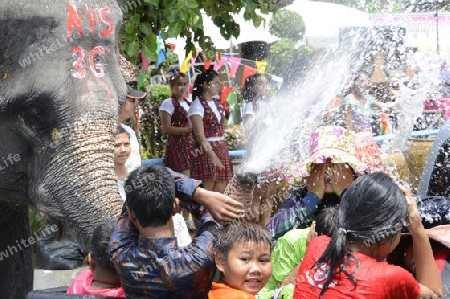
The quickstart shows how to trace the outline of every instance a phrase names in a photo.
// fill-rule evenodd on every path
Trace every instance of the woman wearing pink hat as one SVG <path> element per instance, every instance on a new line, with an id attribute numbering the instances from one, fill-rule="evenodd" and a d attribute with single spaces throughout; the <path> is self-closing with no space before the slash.
<path id="1" fill-rule="evenodd" d="M 354 180 L 357 175 L 370 172 L 368 166 L 360 161 L 356 158 L 355 151 L 354 133 L 338 126 L 323 126 L 313 133 L 311 137 L 311 154 L 295 172 L 294 175 L 301 178 L 304 182 L 304 186 L 295 190 L 290 194 L 276 214 L 272 217 L 266 227 L 271 233 L 274 243 L 280 237 L 292 229 L 297 228 L 305 228 L 309 226 L 313 220 L 316 213 L 325 207 L 337 205 L 341 194 Z"/>

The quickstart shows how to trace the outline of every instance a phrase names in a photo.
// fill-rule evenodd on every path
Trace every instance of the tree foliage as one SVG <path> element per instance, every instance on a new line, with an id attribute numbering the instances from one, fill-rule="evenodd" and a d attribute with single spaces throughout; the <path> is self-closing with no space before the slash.
<path id="1" fill-rule="evenodd" d="M 301 40 L 306 30 L 306 26 L 303 20 L 302 16 L 295 12 L 285 9 L 280 9 L 274 14 L 270 22 L 269 27 L 269 32 L 273 35 L 277 36 L 281 38 L 289 38 L 295 40 Z"/>
<path id="2" fill-rule="evenodd" d="M 204 35 L 202 13 L 211 17 L 214 24 L 220 28 L 221 35 L 225 38 L 238 37 L 240 33 L 240 27 L 234 20 L 232 15 L 243 11 L 244 20 L 251 20 L 255 27 L 260 26 L 264 19 L 260 14 L 266 14 L 271 11 L 275 11 L 278 7 L 290 4 L 294 0 L 272 0 L 268 1 L 258 0 L 136 0 L 128 1 L 124 9 L 125 13 L 124 25 L 121 34 L 121 49 L 130 61 L 136 63 L 139 51 L 149 60 L 156 61 L 158 53 L 158 34 L 161 33 L 162 39 L 175 38 L 179 36 L 186 38 L 186 51 L 195 52 L 194 42 L 198 44 L 207 58 L 215 58 L 215 49 L 211 37 Z"/>
<path id="3" fill-rule="evenodd" d="M 280 9 L 275 13 L 270 22 L 269 27 L 270 33 L 282 38 L 270 46 L 270 55 L 268 71 L 278 76 L 282 76 L 283 77 L 286 72 L 287 68 L 293 60 L 298 58 L 301 56 L 306 56 L 312 53 L 313 49 L 311 46 L 305 45 L 298 46 L 305 32 L 306 27 L 302 17 L 298 13 L 285 9 Z"/>

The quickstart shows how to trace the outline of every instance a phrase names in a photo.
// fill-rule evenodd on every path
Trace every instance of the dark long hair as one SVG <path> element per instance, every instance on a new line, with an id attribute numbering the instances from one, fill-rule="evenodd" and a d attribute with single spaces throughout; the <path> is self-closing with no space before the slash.
<path id="1" fill-rule="evenodd" d="M 215 71 L 210 69 L 203 72 L 198 75 L 197 76 L 195 80 L 193 89 L 192 98 L 194 100 L 198 97 L 203 95 L 204 90 L 204 86 L 202 85 L 206 82 L 209 83 L 213 81 L 213 79 L 219 76 L 219 74 Z"/>
<path id="2" fill-rule="evenodd" d="M 269 81 L 268 77 L 266 75 L 259 73 L 257 73 L 246 78 L 243 90 L 243 99 L 245 102 L 249 102 L 254 100 L 256 96 L 256 94 L 253 90 L 253 88 L 256 82 L 259 77 L 264 77 Z"/>
<path id="3" fill-rule="evenodd" d="M 408 215 L 408 208 L 405 195 L 391 178 L 380 172 L 376 172 L 371 174 L 360 177 L 351 184 L 343 195 L 339 209 L 338 218 L 339 228 L 333 235 L 325 251 L 313 267 L 319 268 L 321 264 L 325 263 L 329 264 L 330 268 L 326 281 L 320 294 L 320 299 L 332 281 L 334 276 L 343 273 L 354 282 L 356 288 L 356 281 L 352 274 L 347 271 L 347 267 L 354 261 L 359 268 L 359 262 L 356 258 L 347 248 L 347 242 L 348 238 L 364 242 L 368 246 L 378 244 L 386 238 L 395 236 L 405 224 L 406 218 Z"/>
<path id="4" fill-rule="evenodd" d="M 367 72 L 363 70 L 361 70 L 356 73 L 356 75 L 352 79 L 350 84 L 344 93 L 346 96 L 355 92 L 356 85 L 356 81 L 363 75 L 365 75 L 369 78 L 370 78 L 370 74 Z"/>

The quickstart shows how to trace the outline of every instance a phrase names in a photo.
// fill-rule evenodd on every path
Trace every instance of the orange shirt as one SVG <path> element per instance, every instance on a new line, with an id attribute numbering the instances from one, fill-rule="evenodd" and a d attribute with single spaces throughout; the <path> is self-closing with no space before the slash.
<path id="1" fill-rule="evenodd" d="M 208 299 L 253 299 L 257 298 L 253 295 L 248 293 L 241 290 L 234 289 L 224 284 L 220 283 L 212 282 L 212 287 L 208 294 Z"/>

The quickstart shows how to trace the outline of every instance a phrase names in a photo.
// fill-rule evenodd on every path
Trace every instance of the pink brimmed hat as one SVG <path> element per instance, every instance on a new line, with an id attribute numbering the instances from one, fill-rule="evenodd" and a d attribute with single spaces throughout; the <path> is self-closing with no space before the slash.
<path id="1" fill-rule="evenodd" d="M 369 167 L 357 158 L 355 152 L 355 145 L 354 132 L 346 130 L 345 128 L 337 126 L 322 126 L 312 133 L 310 141 L 311 143 L 311 156 L 302 163 L 300 167 L 292 171 L 292 176 L 304 178 L 308 177 L 310 174 L 312 164 L 320 164 L 324 163 L 330 158 L 332 163 L 345 163 L 352 167 L 355 173 L 360 174 L 369 172 Z"/>

